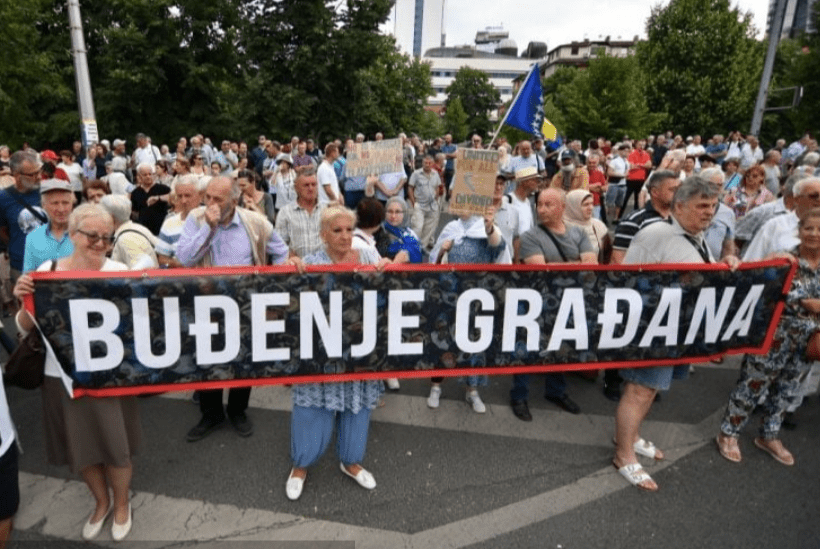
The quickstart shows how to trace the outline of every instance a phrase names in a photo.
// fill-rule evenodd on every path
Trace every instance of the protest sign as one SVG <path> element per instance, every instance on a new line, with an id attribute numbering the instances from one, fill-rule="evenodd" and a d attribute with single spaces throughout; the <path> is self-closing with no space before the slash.
<path id="1" fill-rule="evenodd" d="M 456 166 L 453 181 L 453 189 L 448 212 L 455 215 L 484 215 L 488 207 L 492 205 L 496 175 L 498 171 L 498 152 L 494 151 L 471 149 L 457 149 L 456 154 Z"/>
<path id="2" fill-rule="evenodd" d="M 347 152 L 345 173 L 347 177 L 378 175 L 387 173 L 404 172 L 402 157 L 402 146 L 401 139 L 389 139 L 391 140 L 371 141 L 354 144 L 353 150 Z"/>
<path id="3" fill-rule="evenodd" d="M 313 266 L 303 275 L 282 267 L 150 271 L 148 276 L 125 273 L 33 273 L 37 288 L 29 303 L 76 395 L 116 395 L 187 389 L 394 377 L 415 377 L 542 372 L 687 363 L 730 353 L 767 351 L 794 267 L 786 260 L 744 264 L 736 273 L 716 264 L 702 265 L 590 267 L 583 265 L 537 266 L 396 266 L 378 274 L 369 266 L 352 271 L 330 266 Z"/>

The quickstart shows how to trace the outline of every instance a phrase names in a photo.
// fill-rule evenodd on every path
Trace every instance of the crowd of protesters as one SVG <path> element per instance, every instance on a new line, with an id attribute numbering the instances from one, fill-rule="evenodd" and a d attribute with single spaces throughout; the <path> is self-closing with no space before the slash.
<path id="1" fill-rule="evenodd" d="M 458 148 L 485 148 L 481 135 L 457 145 L 449 134 L 428 142 L 401 134 L 403 170 L 374 176 L 346 176 L 346 155 L 365 135 L 332 141 L 323 147 L 295 136 L 285 143 L 259 136 L 255 146 L 223 139 L 218 148 L 205 136 L 182 137 L 173 147 L 153 145 L 149 137 L 138 133 L 130 155 L 122 138 L 59 151 L 0 148 L 0 232 L 6 260 L 0 270 L 4 310 L 15 311 L 18 299 L 35 291 L 31 270 L 107 270 L 263 265 L 339 265 L 407 263 L 583 264 L 725 263 L 734 270 L 740 262 L 782 255 L 798 261 L 800 266 L 771 355 L 744 358 L 740 380 L 730 399 L 715 442 L 721 455 L 734 463 L 742 460 L 737 438 L 752 409 L 761 402 L 766 414 L 755 445 L 788 466 L 795 461 L 778 436 L 801 401 L 801 384 L 811 365 L 800 356 L 817 327 L 820 248 L 820 151 L 809 134 L 788 145 L 782 139 L 765 152 L 754 136 L 683 137 L 670 133 L 644 138 L 590 139 L 585 149 L 580 140 L 492 142 L 500 154 L 492 205 L 483 216 L 448 216 Z M 134 398 L 69 399 L 60 384 L 59 368 L 49 350 L 43 394 L 49 463 L 68 466 L 83 477 L 96 503 L 81 533 L 86 540 L 97 536 L 110 514 L 114 540 L 127 537 L 133 516 L 128 497 L 133 457 L 141 445 L 139 410 Z M 382 381 L 294 385 L 292 389 L 291 470 L 286 483 L 287 498 L 299 499 L 310 467 L 324 453 L 335 429 L 341 470 L 366 489 L 376 488 L 375 476 L 363 467 L 370 412 L 382 402 Z M 617 402 L 614 466 L 629 483 L 651 492 L 659 488 L 640 465 L 638 456 L 663 460 L 663 451 L 641 437 L 640 427 L 659 391 L 669 390 L 672 379 L 687 377 L 689 366 L 606 370 L 603 395 Z M 251 388 L 233 388 L 224 407 L 222 390 L 197 392 L 202 419 L 187 432 L 188 442 L 200 441 L 228 422 L 241 437 L 252 436 L 254 426 L 247 412 Z M 4 392 L 0 390 L 0 520 L 0 544 L 8 535 L 18 499 L 14 433 Z M 545 398 L 571 414 L 582 412 L 568 394 L 564 373 L 545 375 Z M 512 378 L 510 405 L 515 418 L 530 422 L 528 374 Z M 466 401 L 476 414 L 487 411 L 479 393 L 487 377 L 465 377 Z M 432 378 L 427 405 L 438 409 L 444 389 L 441 378 Z M 21 334 L 33 330 L 33 321 L 24 310 L 15 312 Z M 399 391 L 399 381 L 389 378 L 387 387 Z"/>

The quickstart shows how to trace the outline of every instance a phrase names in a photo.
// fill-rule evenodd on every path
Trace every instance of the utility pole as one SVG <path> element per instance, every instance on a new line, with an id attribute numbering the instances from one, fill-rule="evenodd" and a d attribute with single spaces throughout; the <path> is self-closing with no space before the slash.
<path id="1" fill-rule="evenodd" d="M 78 103 L 81 121 L 82 139 L 84 147 L 97 143 L 99 140 L 94 108 L 93 98 L 87 62 L 87 51 L 84 40 L 79 4 L 79 0 L 68 0 L 68 11 L 70 30 L 72 53 L 74 64 Z"/>
<path id="2" fill-rule="evenodd" d="M 750 133 L 755 136 L 759 136 L 763 115 L 766 108 L 767 97 L 773 70 L 773 66 L 783 24 L 787 0 L 776 0 L 776 2 L 769 34 L 769 42 L 763 70 L 750 129 Z"/>

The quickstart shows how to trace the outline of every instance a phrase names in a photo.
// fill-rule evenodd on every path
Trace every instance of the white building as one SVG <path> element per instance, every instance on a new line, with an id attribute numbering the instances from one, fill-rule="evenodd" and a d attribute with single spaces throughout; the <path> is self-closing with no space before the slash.
<path id="1" fill-rule="evenodd" d="M 485 72 L 493 85 L 501 94 L 501 103 L 510 101 L 514 95 L 513 81 L 529 72 L 532 64 L 544 58 L 547 52 L 546 43 L 531 42 L 519 58 L 517 44 L 508 38 L 509 34 L 500 27 L 488 27 L 483 31 L 476 32 L 475 46 L 470 45 L 433 48 L 425 52 L 423 60 L 430 64 L 434 95 L 428 99 L 428 106 L 433 110 L 439 110 L 447 98 L 446 89 L 452 82 L 459 69 L 467 67 Z"/>
<path id="2" fill-rule="evenodd" d="M 420 58 L 424 52 L 431 48 L 443 46 L 445 42 L 444 25 L 444 18 L 445 0 L 396 0 L 395 4 L 385 30 L 395 37 L 401 52 Z"/>
<path id="3" fill-rule="evenodd" d="M 633 54 L 635 46 L 638 41 L 638 35 L 631 40 L 612 39 L 608 36 L 604 39 L 591 41 L 587 39 L 581 42 L 574 41 L 568 44 L 559 45 L 548 53 L 542 72 L 543 77 L 550 77 L 559 66 L 572 66 L 580 68 L 588 67 L 590 59 L 604 55 L 612 57 L 626 57 Z"/>

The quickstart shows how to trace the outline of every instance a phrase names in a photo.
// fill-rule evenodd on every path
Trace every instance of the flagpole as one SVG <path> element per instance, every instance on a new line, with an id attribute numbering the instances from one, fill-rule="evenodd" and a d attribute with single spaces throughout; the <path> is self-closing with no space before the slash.
<path id="1" fill-rule="evenodd" d="M 486 148 L 491 148 L 497 137 L 500 130 L 507 118 L 512 108 L 516 103 L 520 96 L 525 84 L 529 78 L 533 70 L 538 70 L 539 66 L 537 60 L 529 73 L 527 73 L 527 76 L 522 84 L 519 88 L 514 99 L 510 104 L 501 122 L 494 133 L 491 141 Z"/>

